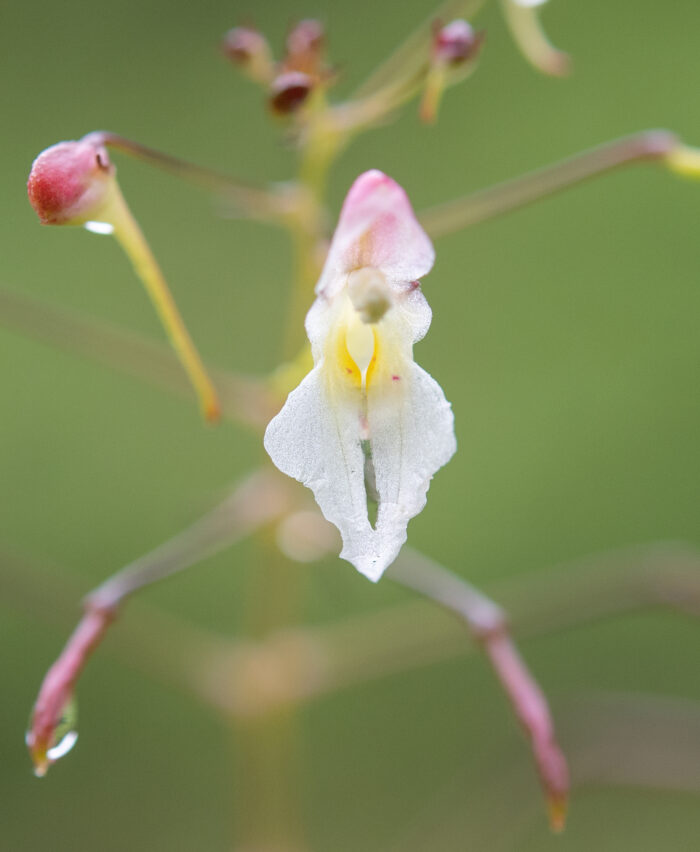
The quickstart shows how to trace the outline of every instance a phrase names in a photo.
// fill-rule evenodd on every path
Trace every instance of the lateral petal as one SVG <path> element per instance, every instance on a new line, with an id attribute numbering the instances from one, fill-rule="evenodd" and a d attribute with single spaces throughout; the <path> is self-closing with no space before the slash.
<path id="1" fill-rule="evenodd" d="M 340 530 L 344 545 L 341 557 L 351 562 L 361 571 L 366 563 L 372 563 L 373 542 L 376 536 L 369 522 L 364 479 L 364 456 L 360 442 L 361 393 L 337 392 L 319 365 L 310 372 L 296 389 L 290 393 L 283 408 L 267 427 L 263 443 L 274 464 L 284 473 L 296 479 L 312 490 L 323 515 Z"/>
<path id="2" fill-rule="evenodd" d="M 439 385 L 426 371 L 410 360 L 404 362 L 401 372 L 394 374 L 393 387 L 387 388 L 384 381 L 375 391 L 370 387 L 368 395 L 368 416 L 372 459 L 379 502 L 375 533 L 381 542 L 381 558 L 374 564 L 371 579 L 377 579 L 393 560 L 406 540 L 407 523 L 424 508 L 430 481 L 437 470 L 448 462 L 456 450 L 453 413 Z"/>

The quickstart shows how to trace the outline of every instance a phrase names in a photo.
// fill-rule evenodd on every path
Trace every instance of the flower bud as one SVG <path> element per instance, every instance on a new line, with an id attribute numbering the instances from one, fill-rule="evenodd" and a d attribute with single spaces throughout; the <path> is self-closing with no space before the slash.
<path id="1" fill-rule="evenodd" d="M 277 76 L 270 87 L 270 105 L 274 112 L 280 115 L 288 115 L 298 110 L 307 99 L 313 89 L 314 81 L 309 75 L 298 71 L 288 71 Z"/>
<path id="2" fill-rule="evenodd" d="M 273 76 L 273 63 L 267 38 L 255 29 L 246 27 L 237 27 L 228 31 L 224 37 L 222 44 L 222 48 L 225 55 L 232 63 L 240 67 L 246 74 L 257 82 L 268 83 Z"/>
<path id="3" fill-rule="evenodd" d="M 301 20 L 292 30 L 287 37 L 287 54 L 285 58 L 285 69 L 290 70 L 297 70 L 312 74 L 319 73 L 325 39 L 325 32 L 323 26 L 319 21 L 312 19 Z"/>
<path id="4" fill-rule="evenodd" d="M 87 221 L 100 218 L 99 214 L 108 201 L 114 184 L 115 169 L 104 146 L 97 141 L 63 141 L 43 151 L 34 161 L 27 184 L 29 201 L 43 224 L 83 224 Z"/>
<path id="5" fill-rule="evenodd" d="M 464 20 L 458 19 L 439 29 L 434 33 L 433 52 L 435 60 L 450 65 L 458 65 L 473 57 L 480 45 L 482 40 L 481 36 L 475 32 L 469 23 Z"/>

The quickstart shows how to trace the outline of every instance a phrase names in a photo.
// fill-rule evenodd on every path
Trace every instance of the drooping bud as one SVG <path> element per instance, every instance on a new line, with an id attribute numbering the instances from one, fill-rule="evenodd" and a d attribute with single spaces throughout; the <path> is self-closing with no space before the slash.
<path id="1" fill-rule="evenodd" d="M 458 18 L 446 26 L 435 30 L 433 45 L 433 53 L 435 60 L 451 65 L 459 65 L 471 58 L 479 48 L 483 39 L 482 34 L 477 34 L 468 22 Z"/>
<path id="2" fill-rule="evenodd" d="M 269 45 L 265 36 L 253 28 L 243 27 L 237 27 L 228 31 L 224 37 L 222 44 L 222 48 L 225 55 L 231 62 L 241 68 L 250 78 L 259 83 L 268 84 L 274 75 L 274 65 Z"/>
<path id="3" fill-rule="evenodd" d="M 299 71 L 289 71 L 280 74 L 274 80 L 270 88 L 269 102 L 273 111 L 279 115 L 288 115 L 297 111 L 305 102 L 314 88 L 314 81 L 309 75 Z"/>
<path id="4" fill-rule="evenodd" d="M 287 70 L 296 70 L 312 75 L 320 74 L 325 42 L 325 32 L 323 26 L 319 21 L 312 19 L 307 19 L 299 22 L 289 33 L 286 44 L 287 50 L 284 65 Z"/>
<path id="5" fill-rule="evenodd" d="M 55 224 L 82 225 L 91 220 L 99 220 L 104 208 L 108 205 L 115 186 L 115 169 L 104 146 L 96 142 L 83 140 L 61 142 L 43 151 L 34 161 L 27 183 L 29 201 L 43 224 Z"/>
<path id="6" fill-rule="evenodd" d="M 111 135 L 96 131 L 78 141 L 63 142 L 46 149 L 34 161 L 27 184 L 30 203 L 44 224 L 80 225 L 96 233 L 114 235 L 131 261 L 137 274 L 143 283 L 159 315 L 172 344 L 199 396 L 201 408 L 206 419 L 213 422 L 220 418 L 220 406 L 216 392 L 173 299 L 163 274 L 125 200 L 116 179 L 116 170 L 109 158 L 105 146 Z"/>

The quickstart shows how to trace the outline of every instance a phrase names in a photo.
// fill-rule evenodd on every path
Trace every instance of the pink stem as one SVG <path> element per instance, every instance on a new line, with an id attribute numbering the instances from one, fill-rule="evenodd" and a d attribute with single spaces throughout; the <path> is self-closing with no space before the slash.
<path id="1" fill-rule="evenodd" d="M 550 710 L 544 694 L 530 673 L 507 632 L 501 631 L 486 637 L 482 640 L 485 651 L 512 705 L 517 718 L 530 740 L 537 769 L 548 800 L 549 817 L 552 830 L 558 832 L 564 829 L 569 787 L 569 775 L 566 760 L 557 742 Z"/>
<path id="2" fill-rule="evenodd" d="M 565 822 L 569 787 L 569 776 L 565 758 L 557 742 L 550 710 L 544 695 L 519 654 L 509 634 L 506 616 L 500 607 L 464 580 L 426 557 L 405 547 L 403 553 L 389 570 L 391 579 L 420 593 L 457 615 L 467 626 L 474 639 L 482 645 L 513 707 L 517 718 L 530 740 L 536 765 L 547 800 L 550 824 L 553 831 L 562 831 Z"/>
<path id="3" fill-rule="evenodd" d="M 42 683 L 33 711 L 27 742 L 38 775 L 44 775 L 50 763 L 47 752 L 53 745 L 54 733 L 66 705 L 71 699 L 74 686 L 92 653 L 101 641 L 105 633 L 116 616 L 116 608 L 96 607 L 87 602 L 86 612 L 68 641 L 61 654 L 48 671 Z"/>

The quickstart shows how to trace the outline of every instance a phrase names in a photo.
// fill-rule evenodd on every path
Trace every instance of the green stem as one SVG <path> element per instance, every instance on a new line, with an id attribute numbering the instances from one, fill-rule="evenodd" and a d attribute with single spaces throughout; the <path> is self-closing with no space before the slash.
<path id="1" fill-rule="evenodd" d="M 519 208 L 577 184 L 625 165 L 647 161 L 665 161 L 670 154 L 679 148 L 678 138 L 668 130 L 647 130 L 594 148 L 511 181 L 507 181 L 452 201 L 437 205 L 421 212 L 418 218 L 430 236 L 434 238 L 450 234 Z"/>

